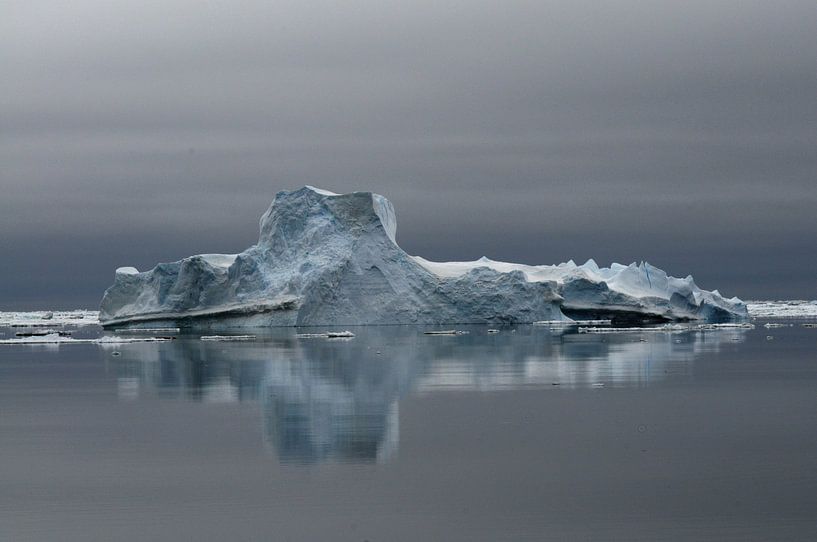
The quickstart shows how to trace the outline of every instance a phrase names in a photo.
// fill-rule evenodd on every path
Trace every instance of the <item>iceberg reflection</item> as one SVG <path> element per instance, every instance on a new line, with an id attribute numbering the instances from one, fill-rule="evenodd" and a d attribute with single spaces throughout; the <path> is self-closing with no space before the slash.
<path id="1" fill-rule="evenodd" d="M 697 356 L 742 342 L 746 330 L 733 330 L 708 333 L 599 335 L 561 334 L 527 326 L 490 335 L 480 326 L 461 336 L 429 336 L 408 327 L 360 328 L 355 340 L 296 339 L 292 330 L 276 330 L 254 342 L 210 342 L 183 336 L 173 342 L 125 344 L 116 360 L 119 397 L 124 400 L 173 397 L 212 403 L 257 402 L 263 410 L 263 435 L 282 463 L 296 463 L 385 461 L 396 452 L 399 440 L 399 400 L 410 393 L 436 393 L 448 390 L 475 392 L 530 388 L 545 390 L 572 388 L 646 386 L 665 379 L 690 378 Z"/>

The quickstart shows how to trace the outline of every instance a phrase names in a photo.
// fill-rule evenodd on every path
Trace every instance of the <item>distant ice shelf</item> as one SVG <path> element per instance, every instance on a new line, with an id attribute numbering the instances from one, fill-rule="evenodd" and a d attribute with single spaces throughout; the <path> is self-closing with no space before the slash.
<path id="1" fill-rule="evenodd" d="M 0 327 L 40 327 L 73 326 L 78 326 L 99 325 L 99 312 L 95 310 L 85 310 L 80 309 L 76 310 L 62 311 L 57 310 L 53 311 L 16 311 L 0 312 Z"/>
<path id="2" fill-rule="evenodd" d="M 817 318 L 817 300 L 810 301 L 804 300 L 779 300 L 777 301 L 748 301 L 747 306 L 749 313 L 752 318 Z"/>

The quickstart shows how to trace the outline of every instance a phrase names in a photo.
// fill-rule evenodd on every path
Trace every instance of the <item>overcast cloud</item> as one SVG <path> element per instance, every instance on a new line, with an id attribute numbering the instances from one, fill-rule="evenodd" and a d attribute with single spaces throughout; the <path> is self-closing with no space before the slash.
<path id="1" fill-rule="evenodd" d="M 98 1 L 48 2 L 11 0 L 0 7 L 0 309 L 96 306 L 118 265 L 134 265 L 142 269 L 199 252 L 238 252 L 256 241 L 258 219 L 277 191 L 311 184 L 335 191 L 372 190 L 390 198 L 398 211 L 398 241 L 408 252 L 434 259 L 492 258 L 542 264 L 593 257 L 601 264 L 647 260 L 675 275 L 693 274 L 700 286 L 747 298 L 817 298 L 817 4 L 812 1 L 565 1 L 441 2 Z"/>

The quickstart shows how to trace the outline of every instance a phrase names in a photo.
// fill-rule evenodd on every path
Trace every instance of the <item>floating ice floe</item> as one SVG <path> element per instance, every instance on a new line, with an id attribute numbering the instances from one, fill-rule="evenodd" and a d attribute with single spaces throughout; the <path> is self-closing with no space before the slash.
<path id="1" fill-rule="evenodd" d="M 181 328 L 175 327 L 158 327 L 156 328 L 127 328 L 117 329 L 116 332 L 121 333 L 179 333 Z"/>
<path id="2" fill-rule="evenodd" d="M 212 335 L 210 336 L 201 336 L 199 340 L 206 341 L 226 341 L 224 342 L 233 341 L 252 341 L 256 340 L 256 335 Z"/>
<path id="3" fill-rule="evenodd" d="M 13 339 L 6 339 L 0 340 L 0 345 L 25 345 L 48 344 L 97 344 L 102 345 L 147 342 L 159 342 L 173 340 L 173 337 L 129 337 L 107 336 L 96 338 L 79 339 L 57 333 L 53 333 L 48 335 L 21 337 Z"/>
<path id="4" fill-rule="evenodd" d="M 726 323 L 704 324 L 695 324 L 688 326 L 692 330 L 703 330 L 701 331 L 709 330 L 732 329 L 754 329 L 755 325 L 751 323 L 745 322 L 743 323 Z"/>
<path id="5" fill-rule="evenodd" d="M 680 325 L 661 325 L 663 326 L 643 327 L 578 327 L 578 333 L 597 334 L 630 333 L 641 333 L 645 332 L 668 333 L 688 331 L 690 326 Z"/>
<path id="6" fill-rule="evenodd" d="M 16 332 L 14 336 L 21 337 L 39 337 L 57 334 L 61 336 L 69 336 L 73 333 L 71 331 L 67 331 L 48 329 L 39 329 L 35 331 L 26 331 Z"/>
<path id="7" fill-rule="evenodd" d="M 146 342 L 162 342 L 175 340 L 177 337 L 167 336 L 137 337 L 104 336 L 97 339 L 92 339 L 91 342 L 102 345 L 111 344 L 120 344 Z"/>
<path id="8" fill-rule="evenodd" d="M 296 334 L 296 338 L 333 338 L 331 339 L 342 338 L 347 339 L 354 338 L 355 334 L 352 332 L 347 330 L 345 331 L 331 331 L 320 333 L 304 333 Z"/>
<path id="9" fill-rule="evenodd" d="M 619 333 L 640 333 L 644 332 L 661 333 L 677 333 L 697 331 L 707 331 L 737 329 L 754 329 L 755 325 L 748 323 L 697 324 L 690 324 L 671 323 L 663 325 L 640 327 L 578 327 L 578 333 L 610 334 Z"/>
<path id="10" fill-rule="evenodd" d="M 576 321 L 568 319 L 564 320 L 543 320 L 532 322 L 532 325 L 538 326 L 549 327 L 570 327 L 580 325 Z"/>
<path id="11" fill-rule="evenodd" d="M 352 332 L 347 330 L 345 331 L 330 331 L 326 333 L 328 338 L 352 338 L 356 335 Z"/>
<path id="12" fill-rule="evenodd" d="M 532 324 L 537 326 L 556 327 L 590 326 L 599 326 L 610 325 L 613 321 L 610 319 L 596 319 L 594 320 L 546 320 L 533 322 Z"/>

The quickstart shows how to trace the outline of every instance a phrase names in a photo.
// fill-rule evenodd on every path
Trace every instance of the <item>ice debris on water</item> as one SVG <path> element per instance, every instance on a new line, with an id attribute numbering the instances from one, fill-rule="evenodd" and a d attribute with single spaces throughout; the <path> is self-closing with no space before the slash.
<path id="1" fill-rule="evenodd" d="M 352 332 L 347 330 L 345 331 L 330 331 L 326 333 L 328 338 L 355 338 L 355 334 Z"/>
<path id="2" fill-rule="evenodd" d="M 101 345 L 146 342 L 159 342 L 172 340 L 172 337 L 129 337 L 107 336 L 96 338 L 89 338 L 79 339 L 57 333 L 53 333 L 42 336 L 37 336 L 21 337 L 13 339 L 6 339 L 0 340 L 0 345 L 25 345 L 48 344 L 96 344 Z"/>
<path id="3" fill-rule="evenodd" d="M 555 327 L 589 326 L 600 326 L 611 325 L 612 321 L 611 319 L 573 320 L 568 319 L 564 320 L 554 320 L 536 321 L 531 324 L 538 326 Z"/>
<path id="4" fill-rule="evenodd" d="M 345 331 L 330 331 L 319 333 L 302 333 L 296 334 L 296 338 L 328 338 L 335 339 L 339 338 L 350 339 L 355 337 L 355 334 L 352 332 L 347 330 Z"/>
<path id="5" fill-rule="evenodd" d="M 233 341 L 254 341 L 257 337 L 254 335 L 212 335 L 208 336 L 201 336 L 199 340 L 206 341 L 218 341 L 222 342 Z"/>
<path id="6" fill-rule="evenodd" d="M 180 332 L 180 328 L 176 327 L 169 327 L 147 328 L 143 328 L 135 327 L 133 328 L 123 328 L 115 330 L 119 333 L 176 333 Z"/>
<path id="7" fill-rule="evenodd" d="M 664 333 L 678 333 L 694 331 L 708 331 L 738 329 L 754 329 L 755 325 L 748 323 L 697 324 L 667 323 L 662 325 L 639 327 L 578 327 L 578 333 L 610 334 L 619 333 L 639 333 L 643 332 Z"/>
<path id="8" fill-rule="evenodd" d="M 16 332 L 14 336 L 21 337 L 39 337 L 57 334 L 61 336 L 71 336 L 72 332 L 71 331 L 48 329 L 38 330 L 32 331 L 26 331 Z"/>

